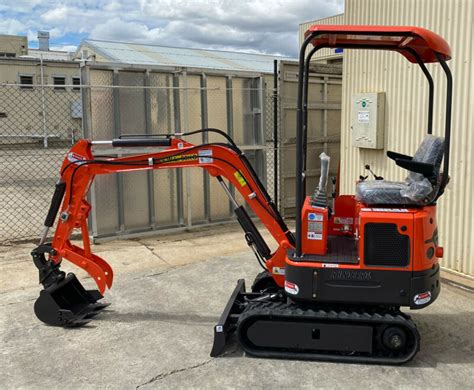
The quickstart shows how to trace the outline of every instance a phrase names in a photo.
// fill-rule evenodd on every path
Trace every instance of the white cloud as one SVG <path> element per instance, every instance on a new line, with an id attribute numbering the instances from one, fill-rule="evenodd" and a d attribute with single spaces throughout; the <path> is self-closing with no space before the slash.
<path id="1" fill-rule="evenodd" d="M 14 5 L 8 7 L 0 5 L 0 10 L 6 17 L 0 23 L 0 30 L 26 34 L 35 35 L 37 30 L 50 30 L 53 45 L 55 39 L 62 38 L 63 43 L 72 34 L 81 34 L 96 39 L 115 40 L 174 46 L 197 47 L 296 55 L 298 46 L 298 25 L 302 22 L 343 12 L 343 0 L 201 0 L 87 0 L 75 1 L 49 0 L 17 0 Z M 71 44 L 79 44 L 71 40 Z"/>
<path id="2" fill-rule="evenodd" d="M 25 27 L 25 25 L 17 20 L 13 19 L 8 19 L 4 20 L 0 20 L 0 34 L 14 35 L 19 34 L 24 31 Z"/>
<path id="3" fill-rule="evenodd" d="M 112 40 L 133 42 L 152 43 L 157 43 L 160 39 L 160 34 L 162 30 L 158 28 L 150 29 L 144 24 L 133 22 L 126 22 L 117 17 L 96 26 L 90 33 L 90 37 L 94 39 Z"/>
<path id="4" fill-rule="evenodd" d="M 56 22 L 62 22 L 66 20 L 68 16 L 69 12 L 69 8 L 67 6 L 63 5 L 56 8 L 50 9 L 41 15 L 41 17 L 44 21 L 53 23 Z"/>

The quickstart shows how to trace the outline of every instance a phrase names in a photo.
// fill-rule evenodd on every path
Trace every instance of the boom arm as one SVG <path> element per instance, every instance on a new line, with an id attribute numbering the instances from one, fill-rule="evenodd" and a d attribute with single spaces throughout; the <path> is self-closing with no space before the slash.
<path id="1" fill-rule="evenodd" d="M 48 248 L 50 262 L 57 266 L 65 259 L 84 269 L 95 281 L 101 293 L 112 286 L 113 272 L 107 262 L 91 252 L 88 234 L 87 220 L 91 207 L 85 197 L 96 175 L 100 175 L 124 172 L 171 168 L 200 167 L 208 171 L 210 175 L 216 177 L 226 189 L 222 176 L 234 185 L 278 244 L 278 249 L 266 259 L 265 266 L 272 274 L 275 266 L 277 271 L 285 266 L 285 251 L 294 245 L 292 233 L 287 228 L 280 215 L 243 154 L 235 145 L 216 143 L 205 144 L 197 146 L 178 138 L 169 138 L 167 143 L 169 147 L 158 152 L 115 158 L 94 158 L 92 150 L 92 141 L 82 140 L 76 143 L 68 153 L 61 167 L 61 177 L 57 187 L 59 194 L 54 197 L 45 225 L 52 225 L 63 195 L 62 203 L 54 237 L 50 248 Z M 135 146 L 160 145 L 156 139 L 133 140 L 122 139 L 113 142 L 113 146 Z M 70 238 L 74 229 L 81 229 L 83 243 L 82 248 L 71 243 Z M 282 287 L 285 279 L 278 272 L 274 276 L 276 282 Z M 237 216 L 241 212 L 246 212 L 235 203 Z M 239 217 L 243 228 L 246 228 Z"/>

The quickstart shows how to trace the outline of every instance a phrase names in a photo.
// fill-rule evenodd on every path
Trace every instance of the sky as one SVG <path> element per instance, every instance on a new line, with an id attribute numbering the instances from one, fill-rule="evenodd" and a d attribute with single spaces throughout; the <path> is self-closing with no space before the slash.
<path id="1" fill-rule="evenodd" d="M 0 0 L 0 34 L 27 35 L 30 48 L 37 48 L 37 30 L 49 30 L 51 49 L 75 51 L 82 39 L 88 38 L 181 47 L 188 47 L 283 55 L 296 57 L 298 49 L 298 25 L 303 22 L 343 13 L 343 0 L 186 0 L 126 0 L 122 1 L 88 0 L 65 1 L 49 0 Z"/>

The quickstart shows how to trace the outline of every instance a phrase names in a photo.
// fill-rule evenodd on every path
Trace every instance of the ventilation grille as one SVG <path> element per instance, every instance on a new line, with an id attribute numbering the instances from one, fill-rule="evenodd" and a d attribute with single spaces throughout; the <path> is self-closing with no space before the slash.
<path id="1" fill-rule="evenodd" d="M 386 223 L 366 223 L 364 226 L 364 262 L 366 265 L 381 266 L 408 266 L 410 257 L 410 240 L 409 236 L 400 234 L 396 224 Z"/>

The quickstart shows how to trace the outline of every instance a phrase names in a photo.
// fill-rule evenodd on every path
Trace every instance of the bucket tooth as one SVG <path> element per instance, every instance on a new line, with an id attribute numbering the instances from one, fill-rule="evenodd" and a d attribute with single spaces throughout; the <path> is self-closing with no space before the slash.
<path id="1" fill-rule="evenodd" d="M 94 303 L 99 300 L 103 298 L 103 295 L 97 290 L 86 290 L 88 297 L 92 303 Z"/>
<path id="2" fill-rule="evenodd" d="M 93 303 L 95 304 L 90 304 L 90 305 L 86 307 L 86 310 L 84 314 L 84 318 L 92 319 L 92 318 L 101 313 L 102 310 L 109 306 L 109 304 Z"/>

